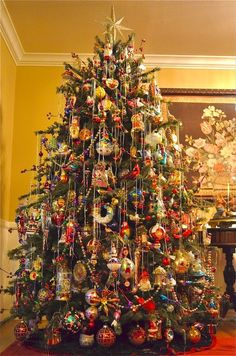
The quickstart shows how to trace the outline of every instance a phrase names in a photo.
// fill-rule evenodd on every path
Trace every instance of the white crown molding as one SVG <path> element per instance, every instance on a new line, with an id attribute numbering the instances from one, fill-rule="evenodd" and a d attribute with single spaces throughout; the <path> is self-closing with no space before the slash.
<path id="1" fill-rule="evenodd" d="M 0 30 L 3 37 L 14 60 L 17 66 L 63 66 L 63 62 L 72 62 L 71 54 L 67 53 L 39 53 L 25 52 L 5 4 L 3 0 L 1 2 Z M 148 68 L 157 66 L 161 68 L 180 68 L 203 69 L 236 69 L 236 56 L 209 56 L 177 55 L 161 55 L 149 54 L 145 56 L 145 64 Z M 80 54 L 80 58 L 85 61 L 88 57 L 92 57 L 93 53 L 83 54 Z"/>
<path id="2" fill-rule="evenodd" d="M 181 68 L 202 69 L 236 69 L 236 56 L 218 56 L 184 55 L 155 55 L 149 54 L 151 55 L 145 55 L 145 64 L 149 67 L 158 66 L 162 68 Z"/>
<path id="3" fill-rule="evenodd" d="M 12 56 L 17 66 L 20 61 L 24 53 L 24 50 L 13 23 L 11 19 L 10 15 L 3 0 L 2 0 L 0 5 L 1 9 L 0 24 L 0 32 Z"/>
<path id="4" fill-rule="evenodd" d="M 150 54 L 145 56 L 145 60 L 144 62 L 147 68 L 149 68 L 157 66 L 161 68 L 181 68 L 204 69 L 236 69 L 236 57 L 230 56 L 225 57 L 217 56 L 202 56 L 180 55 L 156 55 Z M 19 60 L 17 64 L 20 66 L 62 66 L 64 62 L 72 62 L 71 54 L 67 53 L 23 53 L 21 60 Z M 84 61 L 89 57 L 92 58 L 94 53 L 90 53 L 84 54 L 79 54 L 80 59 Z"/>

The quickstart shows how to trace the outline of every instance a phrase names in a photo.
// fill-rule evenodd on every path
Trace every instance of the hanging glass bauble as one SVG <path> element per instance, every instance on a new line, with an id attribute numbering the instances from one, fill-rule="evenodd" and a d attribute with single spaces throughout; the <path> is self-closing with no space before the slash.
<path id="1" fill-rule="evenodd" d="M 149 233 L 151 237 L 155 239 L 160 240 L 164 238 L 166 234 L 165 230 L 161 225 L 157 224 L 155 225 L 154 226 L 150 228 Z"/>
<path id="2" fill-rule="evenodd" d="M 56 300 L 64 301 L 68 301 L 70 299 L 71 289 L 71 283 L 72 273 L 70 269 L 68 267 L 66 263 L 67 262 L 63 262 L 59 264 L 57 269 L 56 284 Z"/>
<path id="3" fill-rule="evenodd" d="M 87 275 L 87 271 L 85 266 L 82 262 L 78 261 L 77 262 L 74 267 L 73 272 L 73 276 L 76 282 L 81 283 L 85 280 Z"/>
<path id="4" fill-rule="evenodd" d="M 108 347 L 108 348 L 112 346 L 115 342 L 116 341 L 116 337 L 115 333 L 109 326 L 105 325 L 98 331 L 98 332 L 96 336 L 96 340 L 99 345 L 103 347 Z"/>
<path id="5" fill-rule="evenodd" d="M 94 306 L 98 305 L 100 303 L 100 299 L 98 295 L 96 290 L 94 289 L 90 289 L 86 292 L 85 297 L 85 299 L 88 304 Z"/>
<path id="6" fill-rule="evenodd" d="M 99 86 L 98 86 L 95 91 L 95 94 L 97 98 L 101 100 L 102 99 L 105 97 L 106 93 L 103 87 Z"/>
<path id="7" fill-rule="evenodd" d="M 103 156 L 110 156 L 114 149 L 114 146 L 110 140 L 106 138 L 103 138 L 97 143 L 96 148 L 97 153 Z"/>
<path id="8" fill-rule="evenodd" d="M 93 319 L 93 320 L 97 319 L 98 315 L 98 310 L 96 306 L 95 305 L 91 305 L 90 307 L 85 310 L 85 316 L 89 319 Z"/>
<path id="9" fill-rule="evenodd" d="M 111 257 L 113 258 L 110 258 L 107 264 L 107 266 L 111 272 L 114 272 L 120 269 L 121 265 L 121 263 L 119 259 L 115 257 Z"/>
<path id="10" fill-rule="evenodd" d="M 113 90 L 117 88 L 119 85 L 119 81 L 113 78 L 110 78 L 106 80 L 106 85 L 109 89 Z"/>
<path id="11" fill-rule="evenodd" d="M 153 272 L 154 278 L 154 285 L 160 285 L 158 286 L 164 285 L 166 284 L 167 276 L 167 272 L 163 267 L 159 266 L 155 268 Z"/>
<path id="12" fill-rule="evenodd" d="M 164 333 L 164 337 L 167 342 L 171 342 L 172 341 L 174 337 L 174 333 L 172 329 L 170 328 L 166 328 L 168 329 L 165 329 Z"/>
<path id="13" fill-rule="evenodd" d="M 22 341 L 26 339 L 29 334 L 29 329 L 27 325 L 24 321 L 22 321 L 16 325 L 14 329 L 14 333 L 17 340 Z"/>
<path id="14" fill-rule="evenodd" d="M 140 346 L 141 345 L 145 342 L 146 338 L 146 333 L 144 329 L 138 325 L 134 327 L 129 331 L 128 337 L 130 342 L 130 343 L 136 346 Z"/>
<path id="15" fill-rule="evenodd" d="M 128 279 L 132 277 L 134 273 L 134 262 L 128 258 L 126 257 L 124 258 L 122 258 L 121 263 L 120 272 L 122 276 L 124 279 Z"/>
<path id="16" fill-rule="evenodd" d="M 90 139 L 92 135 L 91 131 L 87 128 L 83 128 L 79 133 L 79 137 L 81 141 L 86 141 Z"/>
<path id="17" fill-rule="evenodd" d="M 38 292 L 37 299 L 38 297 L 39 302 L 43 303 L 47 301 L 52 299 L 53 293 L 50 289 L 46 288 L 41 288 Z"/>
<path id="18" fill-rule="evenodd" d="M 196 327 L 192 326 L 189 330 L 187 334 L 187 339 L 192 343 L 198 343 L 201 339 L 201 333 Z"/>
<path id="19" fill-rule="evenodd" d="M 67 330 L 73 333 L 76 333 L 81 329 L 82 325 L 82 314 L 78 312 L 74 311 L 70 311 L 65 314 L 63 323 L 66 330 Z"/>
<path id="20" fill-rule="evenodd" d="M 176 273 L 181 274 L 186 273 L 188 271 L 190 264 L 188 256 L 186 254 L 179 250 L 176 254 L 176 258 L 174 262 L 174 269 Z"/>

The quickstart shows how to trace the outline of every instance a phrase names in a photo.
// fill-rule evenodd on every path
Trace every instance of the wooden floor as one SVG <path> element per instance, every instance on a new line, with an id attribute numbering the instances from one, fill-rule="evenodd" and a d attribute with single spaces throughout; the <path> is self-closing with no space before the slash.
<path id="1" fill-rule="evenodd" d="M 212 349 L 198 352 L 197 351 L 196 355 L 209 355 L 214 356 L 218 355 L 231 356 L 236 356 L 236 312 L 230 310 L 225 319 L 221 323 L 218 329 L 217 334 L 217 338 L 216 345 Z M 19 343 L 15 343 L 14 332 L 14 326 L 19 322 L 13 320 L 6 323 L 0 327 L 0 354 L 3 356 L 39 356 L 39 355 L 43 356 L 48 354 L 26 349 Z M 11 347 L 10 345 L 14 343 Z"/>

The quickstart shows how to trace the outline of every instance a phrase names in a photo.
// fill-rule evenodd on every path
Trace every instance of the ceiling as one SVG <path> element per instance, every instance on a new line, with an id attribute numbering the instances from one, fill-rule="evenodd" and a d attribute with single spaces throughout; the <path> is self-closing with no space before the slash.
<path id="1" fill-rule="evenodd" d="M 53 54 L 74 52 L 79 53 L 92 53 L 95 35 L 103 36 L 104 27 L 101 23 L 111 14 L 111 8 L 113 4 L 117 20 L 124 16 L 122 25 L 133 29 L 133 31 L 123 31 L 124 35 L 131 32 L 136 32 L 135 43 L 138 47 L 142 39 L 146 40 L 143 51 L 147 54 L 160 55 L 219 56 L 236 56 L 236 1 L 220 1 L 216 0 L 208 1 L 195 0 L 175 1 L 158 0 L 154 1 L 82 1 L 56 0 L 52 1 L 46 0 L 4 0 L 5 5 L 20 42 L 25 53 L 42 53 Z"/>

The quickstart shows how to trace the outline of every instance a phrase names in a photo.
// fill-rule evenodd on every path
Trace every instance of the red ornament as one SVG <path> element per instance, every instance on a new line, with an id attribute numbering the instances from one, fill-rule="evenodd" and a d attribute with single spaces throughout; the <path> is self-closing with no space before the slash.
<path id="1" fill-rule="evenodd" d="M 21 341 L 25 340 L 29 333 L 29 329 L 27 325 L 24 321 L 22 321 L 16 325 L 14 329 L 14 333 L 17 340 Z"/>
<path id="2" fill-rule="evenodd" d="M 201 339 L 201 333 L 196 327 L 192 326 L 191 326 L 188 332 L 187 337 L 190 342 L 194 343 L 194 344 L 199 342 Z"/>
<path id="3" fill-rule="evenodd" d="M 155 310 L 156 308 L 156 307 L 155 303 L 151 300 L 150 300 L 146 302 L 144 298 L 140 297 L 138 297 L 137 300 L 140 305 L 141 303 L 142 308 L 148 312 L 151 312 Z"/>
<path id="4" fill-rule="evenodd" d="M 144 329 L 138 325 L 137 326 L 131 329 L 128 336 L 130 343 L 136 346 L 140 346 L 141 345 L 145 342 L 146 338 L 146 333 Z"/>
<path id="5" fill-rule="evenodd" d="M 128 222 L 124 221 L 121 226 L 120 232 L 120 236 L 124 239 L 126 239 L 130 237 L 131 230 L 129 225 Z"/>
<path id="6" fill-rule="evenodd" d="M 168 257 L 164 257 L 162 260 L 162 264 L 165 266 L 171 265 L 170 264 L 170 259 Z"/>
<path id="7" fill-rule="evenodd" d="M 184 231 L 182 235 L 185 237 L 187 237 L 191 235 L 192 234 L 192 230 L 190 229 L 188 229 Z"/>
<path id="8" fill-rule="evenodd" d="M 173 234 L 173 237 L 176 239 L 180 239 L 181 237 L 181 235 L 179 234 Z"/>
<path id="9" fill-rule="evenodd" d="M 96 336 L 96 340 L 97 342 L 100 346 L 109 348 L 110 347 L 114 344 L 116 340 L 116 336 L 114 332 L 111 328 L 106 325 L 104 325 L 98 332 Z"/>

